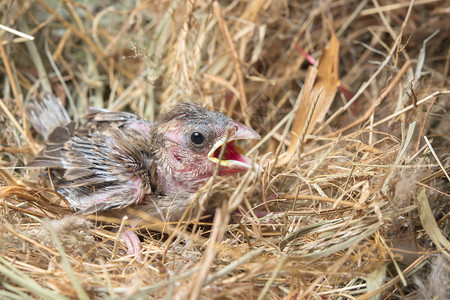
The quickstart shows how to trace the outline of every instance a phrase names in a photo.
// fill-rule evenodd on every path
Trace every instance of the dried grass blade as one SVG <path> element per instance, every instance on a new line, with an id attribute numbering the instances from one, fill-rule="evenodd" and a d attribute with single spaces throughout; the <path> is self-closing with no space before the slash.
<path id="1" fill-rule="evenodd" d="M 239 98 L 241 109 L 244 119 L 245 124 L 250 127 L 250 119 L 248 113 L 248 108 L 246 96 L 245 92 L 243 75 L 241 69 L 241 65 L 238 54 L 234 45 L 233 40 L 230 33 L 228 28 L 223 18 L 219 3 L 215 0 L 213 3 L 213 12 L 218 22 L 219 27 L 225 39 L 231 55 L 233 62 L 235 71 L 237 76 L 239 89 Z M 228 114 L 230 116 L 234 109 L 234 101 L 230 106 Z"/>
<path id="2" fill-rule="evenodd" d="M 383 264 L 378 268 L 373 271 L 366 277 L 367 291 L 370 292 L 378 290 L 386 280 L 386 276 L 387 264 Z M 372 298 L 373 300 L 378 299 L 376 300 L 381 299 L 381 292 Z"/>
<path id="3" fill-rule="evenodd" d="M 21 286 L 37 296 L 46 299 L 67 299 L 67 298 L 56 293 L 50 290 L 43 287 L 35 281 L 16 268 L 2 257 L 0 257 L 0 273 L 4 274 L 8 278 L 17 284 Z"/>
<path id="4" fill-rule="evenodd" d="M 34 144 L 32 139 L 27 135 L 24 129 L 26 126 L 26 120 L 23 109 L 22 104 L 20 100 L 19 94 L 9 62 L 8 57 L 5 50 L 3 46 L 1 36 L 0 39 L 0 53 L 4 63 L 7 75 L 10 80 L 11 87 L 19 110 L 22 115 L 22 119 L 24 124 L 24 128 L 18 123 L 14 116 L 3 102 L 3 101 L 0 97 L 0 107 L 3 111 L 8 117 L 20 133 L 23 135 L 26 142 L 29 146 L 33 153 L 36 154 L 37 150 Z"/>
<path id="5" fill-rule="evenodd" d="M 407 286 L 407 282 L 402 272 L 402 271 L 395 258 L 394 255 L 389 247 L 384 240 L 382 236 L 380 236 L 380 240 L 389 254 L 391 258 L 393 264 L 396 270 L 398 275 L 400 278 L 403 285 L 404 286 L 406 287 Z"/>
<path id="6" fill-rule="evenodd" d="M 450 260 L 450 243 L 442 233 L 437 224 L 430 207 L 429 202 L 426 195 L 426 189 L 422 188 L 419 193 L 417 199 L 419 207 L 420 219 L 423 227 L 440 252 L 448 259 Z"/>
<path id="7" fill-rule="evenodd" d="M 73 285 L 73 286 L 77 293 L 79 299 L 88 300 L 89 298 L 87 294 L 84 290 L 80 282 L 76 276 L 74 271 L 70 263 L 63 247 L 58 237 L 56 232 L 47 218 L 43 222 L 46 227 L 51 235 L 59 252 L 61 256 L 61 265 L 63 269 L 64 269 Z"/>
<path id="8" fill-rule="evenodd" d="M 35 299 L 33 298 L 22 291 L 15 286 L 9 284 L 5 282 L 3 282 L 3 287 L 6 289 L 15 292 L 8 292 L 4 290 L 0 290 L 0 296 L 6 297 L 3 299 L 16 299 L 20 300 L 27 299 Z"/>
<path id="9" fill-rule="evenodd" d="M 323 47 L 318 67 L 317 76 L 313 89 L 311 92 L 311 98 L 313 99 L 318 95 L 320 90 L 323 89 L 323 91 L 320 95 L 309 126 L 307 130 L 307 134 L 311 133 L 317 122 L 322 122 L 330 106 L 334 99 L 337 91 L 337 88 L 340 84 L 338 76 L 339 56 L 339 42 L 333 31 L 328 47 Z"/>
<path id="10" fill-rule="evenodd" d="M 128 216 L 124 216 L 122 219 L 122 221 L 120 224 L 120 226 L 115 238 L 114 243 L 111 259 L 111 260 L 116 258 L 119 248 L 119 242 L 121 238 L 121 235 L 124 229 L 125 223 L 128 219 Z M 136 254 L 137 256 L 137 253 Z"/>
<path id="11" fill-rule="evenodd" d="M 34 40 L 34 37 L 30 35 L 24 33 L 20 31 L 18 31 L 12 28 L 5 26 L 1 24 L 0 25 L 0 29 L 1 29 L 14 34 L 21 37 L 26 39 L 29 40 Z"/>
<path id="12" fill-rule="evenodd" d="M 37 47 L 35 43 L 31 40 L 26 43 L 25 44 L 29 52 L 34 66 L 38 74 L 39 81 L 43 89 L 47 91 L 51 91 L 51 86 L 45 67 L 44 63 L 41 57 L 40 52 Z M 27 22 L 21 17 L 18 21 L 19 26 L 23 31 L 30 32 Z"/>
<path id="13" fill-rule="evenodd" d="M 388 185 L 390 181 L 393 177 L 394 176 L 394 172 L 393 172 L 400 163 L 401 160 L 406 151 L 407 150 L 413 136 L 415 130 L 416 122 L 414 122 L 410 124 L 406 137 L 405 138 L 404 131 L 404 126 L 402 123 L 402 141 L 401 148 L 390 170 L 388 175 L 387 175 L 385 180 L 381 189 L 383 193 L 387 193 L 388 189 Z"/>
<path id="14" fill-rule="evenodd" d="M 303 259 L 308 259 L 319 258 L 334 254 L 357 244 L 363 240 L 369 237 L 377 231 L 380 227 L 380 223 L 376 223 L 367 227 L 365 231 L 349 239 L 344 242 L 327 248 L 323 250 L 301 255 L 296 258 Z"/>
<path id="15" fill-rule="evenodd" d="M 270 278 L 266 283 L 261 293 L 258 297 L 257 300 L 261 300 L 265 299 L 267 294 L 269 291 L 275 280 L 285 263 L 287 259 L 287 257 L 283 255 L 280 260 L 273 272 L 271 277 Z"/>
<path id="16" fill-rule="evenodd" d="M 194 267 L 194 268 L 183 273 L 182 274 L 170 277 L 168 280 L 160 282 L 152 286 L 142 287 L 138 293 L 134 295 L 127 298 L 128 300 L 132 300 L 143 299 L 144 296 L 149 296 L 149 294 L 162 288 L 167 285 L 172 284 L 184 278 L 192 275 L 199 271 L 199 267 Z M 122 286 L 120 287 L 113 288 L 114 293 L 126 293 L 129 289 L 129 287 Z M 100 288 L 96 291 L 103 292 L 109 292 L 108 288 Z"/>
<path id="17" fill-rule="evenodd" d="M 383 120 L 378 121 L 372 125 L 372 127 L 376 127 L 381 124 L 394 118 L 416 107 L 413 103 L 403 109 L 382 119 Z M 432 99 L 441 95 L 445 95 L 450 94 L 450 91 L 436 91 L 431 94 L 418 101 L 417 100 L 416 106 L 420 105 Z M 340 133 L 343 130 L 339 130 Z"/>
<path id="18" fill-rule="evenodd" d="M 440 167 L 447 178 L 450 183 L 450 178 L 438 156 L 434 150 L 431 144 L 426 136 L 424 136 L 425 141 L 433 156 L 437 162 Z"/>
<path id="19" fill-rule="evenodd" d="M 292 132 L 290 144 L 286 152 L 286 155 L 278 161 L 277 166 L 281 166 L 289 162 L 294 154 L 301 135 L 307 122 L 309 114 L 315 98 L 312 98 L 311 95 L 313 88 L 317 75 L 317 68 L 313 67 L 309 67 L 306 77 L 304 85 L 302 91 L 302 97 L 292 124 Z"/>
<path id="20" fill-rule="evenodd" d="M 355 298 L 355 299 L 360 300 L 366 300 L 370 299 L 379 293 L 380 293 L 395 285 L 400 279 L 400 275 L 399 277 L 398 275 L 392 279 L 379 288 L 379 289 L 369 292 L 368 293 Z M 429 255 L 423 255 L 406 268 L 403 272 L 404 276 L 408 276 L 414 273 L 418 270 L 422 268 L 425 263 L 428 256 Z"/>
<path id="21" fill-rule="evenodd" d="M 339 220 L 326 220 L 328 221 L 323 221 L 308 225 L 301 228 L 287 235 L 280 243 L 279 247 L 281 251 L 292 241 L 295 239 L 299 238 L 301 236 L 316 230 L 318 230 L 321 228 L 325 228 L 333 225 L 339 223 Z"/>
<path id="22" fill-rule="evenodd" d="M 298 145 L 299 140 L 303 135 L 311 132 L 317 123 L 323 120 L 334 98 L 339 85 L 338 72 L 339 41 L 333 31 L 328 47 L 323 47 L 322 54 L 317 68 L 310 67 L 306 76 L 304 87 L 302 93 L 302 98 L 292 125 L 292 139 L 287 151 L 287 155 L 278 161 L 277 166 L 284 165 L 290 161 Z M 312 108 L 312 116 L 308 116 Z"/>
<path id="23" fill-rule="evenodd" d="M 238 259 L 232 262 L 222 269 L 213 274 L 209 275 L 207 279 L 205 280 L 204 285 L 208 285 L 209 284 L 215 280 L 231 272 L 244 263 L 260 254 L 264 251 L 264 250 L 260 248 L 251 251 L 238 258 Z"/>
<path id="24" fill-rule="evenodd" d="M 48 60 L 54 71 L 61 85 L 64 89 L 65 92 L 64 96 L 65 95 L 69 101 L 71 108 L 72 106 L 73 112 L 73 120 L 77 122 L 79 119 L 78 110 L 75 104 L 75 102 L 72 96 L 71 95 L 70 90 L 65 82 L 65 81 L 54 60 L 53 61 L 53 56 L 50 52 L 47 41 L 45 44 L 45 52 L 47 56 Z"/>

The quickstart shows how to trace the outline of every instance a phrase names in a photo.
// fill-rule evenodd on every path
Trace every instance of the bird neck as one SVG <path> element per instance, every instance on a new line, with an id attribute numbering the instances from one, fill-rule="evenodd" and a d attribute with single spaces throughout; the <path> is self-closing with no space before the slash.
<path id="1" fill-rule="evenodd" d="M 194 179 L 190 177 L 188 173 L 179 173 L 175 175 L 174 173 L 164 168 L 158 168 L 158 178 L 161 178 L 164 185 L 164 193 L 167 195 L 185 195 L 195 193 L 201 185 L 203 185 L 208 179 L 207 175 L 202 178 L 198 178 L 198 177 Z"/>

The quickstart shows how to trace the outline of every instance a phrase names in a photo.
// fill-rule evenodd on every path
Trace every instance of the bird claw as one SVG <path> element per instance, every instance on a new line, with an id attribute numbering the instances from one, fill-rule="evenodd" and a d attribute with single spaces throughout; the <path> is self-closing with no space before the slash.
<path id="1" fill-rule="evenodd" d="M 121 233 L 121 237 L 125 243 L 127 247 L 127 254 L 129 255 L 133 255 L 136 257 L 136 261 L 140 263 L 142 262 L 142 254 L 141 256 L 142 245 L 138 237 L 134 231 L 128 230 L 126 230 Z"/>

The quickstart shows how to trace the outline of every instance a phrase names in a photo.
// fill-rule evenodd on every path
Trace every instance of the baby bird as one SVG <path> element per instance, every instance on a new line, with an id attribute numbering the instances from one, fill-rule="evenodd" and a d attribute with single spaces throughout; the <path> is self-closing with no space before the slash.
<path id="1" fill-rule="evenodd" d="M 189 205 L 191 197 L 213 174 L 219 163 L 219 175 L 225 176 L 249 170 L 251 166 L 251 160 L 245 156 L 235 141 L 243 139 L 260 139 L 259 135 L 252 129 L 227 117 L 219 112 L 210 111 L 197 104 L 180 104 L 170 111 L 161 115 L 158 121 L 154 123 L 147 121 L 132 113 L 111 111 L 104 109 L 91 108 L 90 112 L 85 116 L 85 122 L 77 129 L 59 100 L 49 93 L 43 95 L 43 101 L 32 100 L 26 107 L 27 116 L 33 127 L 46 139 L 44 148 L 28 167 L 50 168 L 51 179 L 58 193 L 64 196 L 72 208 L 82 214 L 90 214 L 94 213 L 121 216 L 124 209 L 130 207 L 164 221 L 177 221 Z M 126 243 L 129 254 L 135 254 L 140 261 L 141 242 L 133 231 L 123 231 L 122 237 Z M 225 153 L 220 161 L 221 147 L 225 147 Z"/>

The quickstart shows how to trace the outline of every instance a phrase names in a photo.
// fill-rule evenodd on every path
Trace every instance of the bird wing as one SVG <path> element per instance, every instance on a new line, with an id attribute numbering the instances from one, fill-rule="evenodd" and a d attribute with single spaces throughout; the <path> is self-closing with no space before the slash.
<path id="1" fill-rule="evenodd" d="M 113 208 L 119 208 L 138 203 L 148 194 L 155 194 L 159 192 L 157 173 L 157 152 L 151 141 L 151 135 L 152 123 L 142 119 L 134 114 L 96 109 L 92 109 L 86 117 L 86 122 L 75 132 L 73 123 L 63 126 L 59 126 L 48 136 L 45 148 L 35 160 L 28 166 L 50 168 L 53 182 L 60 192 L 68 201 L 72 208 L 79 210 L 83 213 L 91 213 Z"/>

